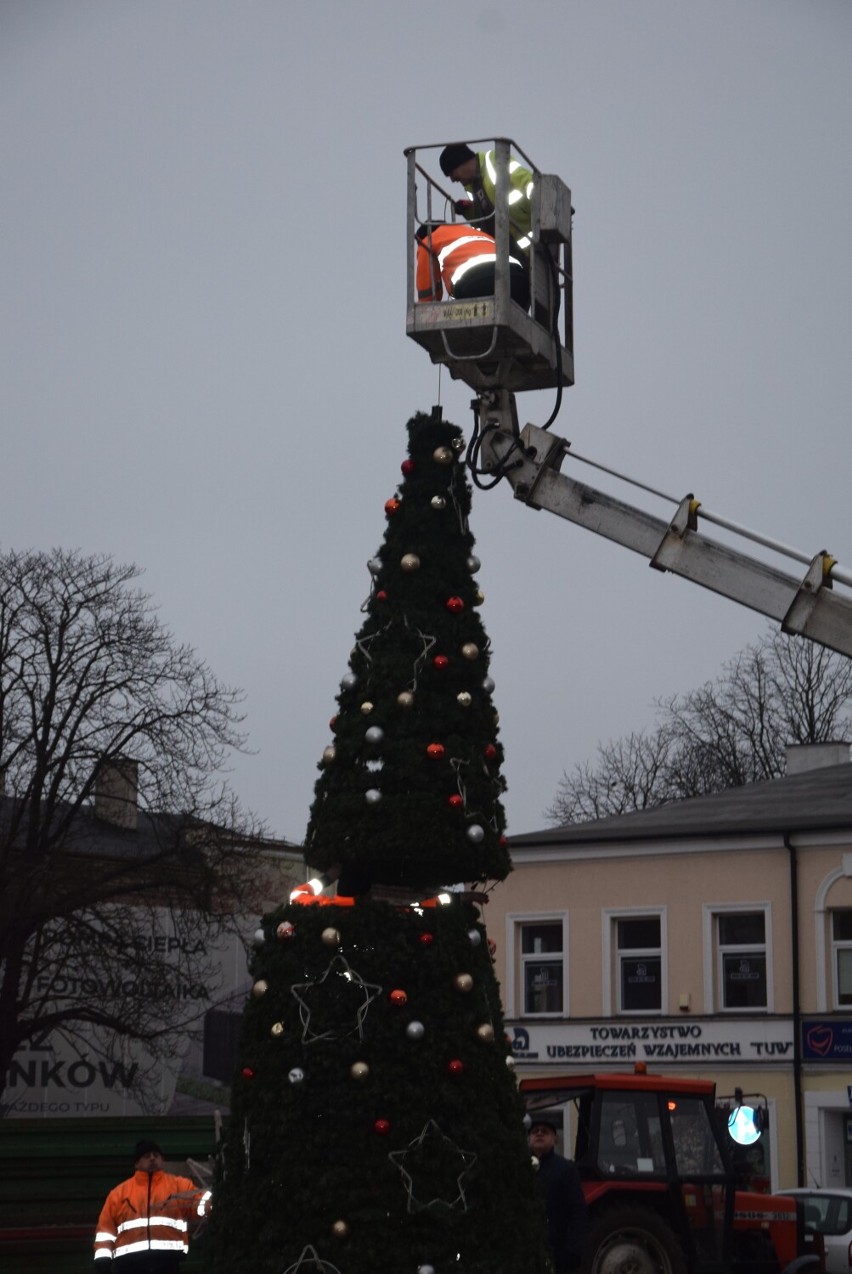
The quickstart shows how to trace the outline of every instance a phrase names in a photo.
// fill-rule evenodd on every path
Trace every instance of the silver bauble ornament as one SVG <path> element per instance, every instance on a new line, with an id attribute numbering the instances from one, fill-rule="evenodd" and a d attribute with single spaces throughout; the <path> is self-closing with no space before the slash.
<path id="1" fill-rule="evenodd" d="M 494 681 L 489 675 L 482 681 L 482 689 L 487 694 L 492 694 L 496 686 Z"/>
<path id="2" fill-rule="evenodd" d="M 509 1054 L 506 1056 L 505 1061 L 507 1068 L 514 1070 L 516 1064 L 513 1056 Z"/>
<path id="3" fill-rule="evenodd" d="M 446 499 L 442 496 L 436 495 L 431 498 L 430 504 L 432 508 L 438 512 L 446 508 Z"/>
<path id="4" fill-rule="evenodd" d="M 406 1036 L 411 1040 L 418 1040 L 422 1039 L 425 1033 L 425 1028 L 422 1022 L 415 1020 L 408 1023 L 406 1027 Z"/>
<path id="5" fill-rule="evenodd" d="M 384 732 L 379 726 L 371 726 L 365 733 L 365 740 L 369 743 L 374 745 L 379 744 L 384 740 Z"/>
<path id="6" fill-rule="evenodd" d="M 339 930 L 333 927 L 326 927 L 321 933 L 321 941 L 328 946 L 339 946 L 341 939 L 341 935 Z"/>
<path id="7" fill-rule="evenodd" d="M 265 934 L 263 928 L 258 928 L 253 935 L 253 941 L 255 946 L 261 946 L 265 941 Z"/>
<path id="8" fill-rule="evenodd" d="M 453 451 L 448 447 L 444 446 L 440 446 L 433 451 L 433 460 L 437 463 L 443 465 L 449 465 L 453 463 L 455 457 Z"/>
<path id="9" fill-rule="evenodd" d="M 417 1274 L 435 1274 L 435 1270 L 433 1265 L 428 1264 L 422 1264 L 417 1266 Z"/>
<path id="10" fill-rule="evenodd" d="M 475 574 L 481 567 L 481 561 L 477 556 L 472 554 L 467 558 L 466 565 L 468 570 L 471 574 Z"/>
<path id="11" fill-rule="evenodd" d="M 466 834 L 469 841 L 475 845 L 483 842 L 485 834 L 484 829 L 479 824 L 473 824 L 467 828 Z"/>
<path id="12" fill-rule="evenodd" d="M 469 930 L 467 935 L 471 945 L 477 946 L 481 944 L 481 932 L 477 929 L 474 928 Z"/>
<path id="13" fill-rule="evenodd" d="M 368 789 L 365 793 L 365 799 L 368 805 L 377 805 L 382 799 L 382 794 L 380 790 L 376 789 Z"/>
<path id="14" fill-rule="evenodd" d="M 346 690 L 354 688 L 357 683 L 357 678 L 354 673 L 349 672 L 342 677 L 340 682 L 341 688 Z"/>
<path id="15" fill-rule="evenodd" d="M 369 560 L 368 565 L 368 569 L 371 574 L 375 576 L 379 574 L 382 568 L 382 564 L 380 558 L 374 558 Z"/>
<path id="16" fill-rule="evenodd" d="M 401 569 L 405 572 L 412 573 L 418 570 L 421 564 L 420 559 L 415 553 L 406 553 L 400 560 Z"/>
<path id="17" fill-rule="evenodd" d="M 289 1082 L 294 1085 L 301 1083 L 304 1080 L 305 1076 L 303 1069 L 299 1067 L 293 1067 L 288 1073 L 287 1077 Z"/>

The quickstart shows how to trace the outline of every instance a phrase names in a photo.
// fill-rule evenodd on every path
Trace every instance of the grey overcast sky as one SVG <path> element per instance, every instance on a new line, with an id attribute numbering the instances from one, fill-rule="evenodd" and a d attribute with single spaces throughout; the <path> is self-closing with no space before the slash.
<path id="1" fill-rule="evenodd" d="M 514 138 L 540 169 L 560 174 L 574 194 L 576 378 L 554 427 L 583 453 L 679 497 L 693 490 L 710 509 L 812 554 L 825 547 L 852 570 L 849 494 L 852 454 L 852 2 L 836 0 L 390 0 L 5 0 L 0 3 L 0 166 L 3 175 L 0 547 L 73 547 L 139 563 L 167 626 L 201 653 L 223 680 L 244 686 L 253 756 L 235 759 L 233 786 L 277 834 L 301 841 L 330 716 L 370 583 L 366 565 L 384 535 L 383 504 L 397 484 L 408 417 L 439 400 L 438 371 L 405 334 L 405 145 L 502 135 Z M 654 698 L 702 684 L 768 622 L 554 517 L 522 508 L 504 485 L 474 497 L 473 517 L 507 767 L 510 832 L 536 830 L 563 770 L 592 755 L 597 743 L 651 723 Z M 439 390 L 446 417 L 470 431 L 470 390 L 444 376 Z M 522 420 L 545 421 L 553 395 L 530 394 L 519 403 Z"/>

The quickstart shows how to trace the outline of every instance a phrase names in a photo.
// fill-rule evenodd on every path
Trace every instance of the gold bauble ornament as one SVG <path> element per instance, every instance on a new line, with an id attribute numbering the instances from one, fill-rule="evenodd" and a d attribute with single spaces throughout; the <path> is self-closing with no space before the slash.
<path id="1" fill-rule="evenodd" d="M 407 709 L 412 707 L 414 703 L 414 694 L 410 691 L 405 690 L 399 693 L 397 697 L 397 704 L 401 707 Z"/>
<path id="2" fill-rule="evenodd" d="M 484 603 L 485 599 L 485 593 L 480 589 L 476 589 L 474 595 L 474 604 L 480 605 Z"/>
<path id="3" fill-rule="evenodd" d="M 454 451 L 459 452 L 463 451 L 465 448 L 465 438 L 460 434 L 453 437 L 451 441 L 451 445 Z"/>
<path id="4" fill-rule="evenodd" d="M 453 463 L 455 457 L 453 451 L 448 447 L 444 446 L 440 446 L 433 451 L 433 460 L 437 463 L 443 465 L 449 465 Z"/>
<path id="5" fill-rule="evenodd" d="M 465 993 L 470 991 L 473 987 L 473 979 L 471 975 L 466 973 L 456 975 L 453 981 L 455 989 Z"/>
<path id="6" fill-rule="evenodd" d="M 418 570 L 421 564 L 420 559 L 415 553 L 406 553 L 400 560 L 401 569 L 405 572 L 412 573 Z"/>
<path id="7" fill-rule="evenodd" d="M 366 700 L 361 704 L 360 709 L 361 713 L 365 715 L 369 715 L 374 710 L 374 705 L 370 700 Z"/>
<path id="8" fill-rule="evenodd" d="M 474 642 L 467 642 L 461 648 L 461 653 L 463 657 L 471 661 L 476 660 L 479 656 L 479 648 Z"/>
<path id="9" fill-rule="evenodd" d="M 483 1023 L 476 1028 L 477 1037 L 484 1043 L 492 1043 L 495 1037 L 493 1028 L 490 1023 Z"/>
<path id="10" fill-rule="evenodd" d="M 264 980 L 261 979 L 254 983 L 252 990 L 253 997 L 259 998 L 263 996 L 268 989 L 268 983 Z"/>
<path id="11" fill-rule="evenodd" d="M 270 1029 L 270 1032 L 273 1037 L 280 1037 L 284 1032 L 284 1023 L 279 1021 L 274 1023 Z"/>
<path id="12" fill-rule="evenodd" d="M 323 751 L 322 755 L 323 763 L 330 764 L 336 759 L 336 749 L 334 745 L 328 745 Z"/>
<path id="13" fill-rule="evenodd" d="M 469 707 L 472 702 L 472 697 L 470 693 L 462 690 L 457 696 L 457 702 L 463 707 Z"/>
<path id="14" fill-rule="evenodd" d="M 356 1061 L 350 1068 L 350 1076 L 357 1081 L 362 1081 L 368 1077 L 370 1068 L 366 1062 L 360 1061 Z"/>
<path id="15" fill-rule="evenodd" d="M 436 495 L 431 498 L 430 504 L 432 508 L 437 511 L 442 511 L 446 506 L 446 500 L 444 496 Z"/>
<path id="16" fill-rule="evenodd" d="M 335 1238 L 342 1239 L 347 1238 L 351 1230 L 349 1225 L 344 1219 L 337 1219 L 332 1226 L 332 1232 Z"/>
<path id="17" fill-rule="evenodd" d="M 330 946 L 339 946 L 341 939 L 341 935 L 339 930 L 333 927 L 328 927 L 321 932 L 321 939 L 324 944 Z"/>

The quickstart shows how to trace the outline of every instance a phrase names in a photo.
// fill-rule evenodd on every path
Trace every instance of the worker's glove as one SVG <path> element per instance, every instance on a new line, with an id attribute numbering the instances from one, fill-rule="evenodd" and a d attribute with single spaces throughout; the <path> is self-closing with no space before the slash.
<path id="1" fill-rule="evenodd" d="M 453 206 L 456 213 L 466 217 L 473 207 L 473 201 L 469 199 L 464 199 L 455 201 Z"/>

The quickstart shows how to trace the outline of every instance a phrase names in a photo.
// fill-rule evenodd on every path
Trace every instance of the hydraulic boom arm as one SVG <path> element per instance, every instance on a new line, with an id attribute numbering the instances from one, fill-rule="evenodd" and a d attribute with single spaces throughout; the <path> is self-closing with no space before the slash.
<path id="1" fill-rule="evenodd" d="M 559 472 L 564 459 L 571 454 L 569 442 L 531 424 L 517 434 L 510 424 L 515 408 L 498 392 L 493 396 L 504 400 L 493 413 L 481 399 L 478 404 L 482 425 L 480 457 L 484 472 L 504 475 L 513 487 L 515 497 L 534 509 L 544 509 L 642 554 L 654 568 L 679 575 L 778 621 L 785 632 L 798 634 L 852 657 L 852 598 L 834 591 L 833 583 L 852 584 L 852 577 L 838 570 L 835 560 L 823 550 L 811 558 L 701 510 L 700 502 L 688 494 L 669 520 L 659 518 Z M 739 539 L 755 542 L 808 565 L 803 576 L 791 575 L 739 549 L 708 538 L 700 528 L 700 520 L 716 522 Z"/>

